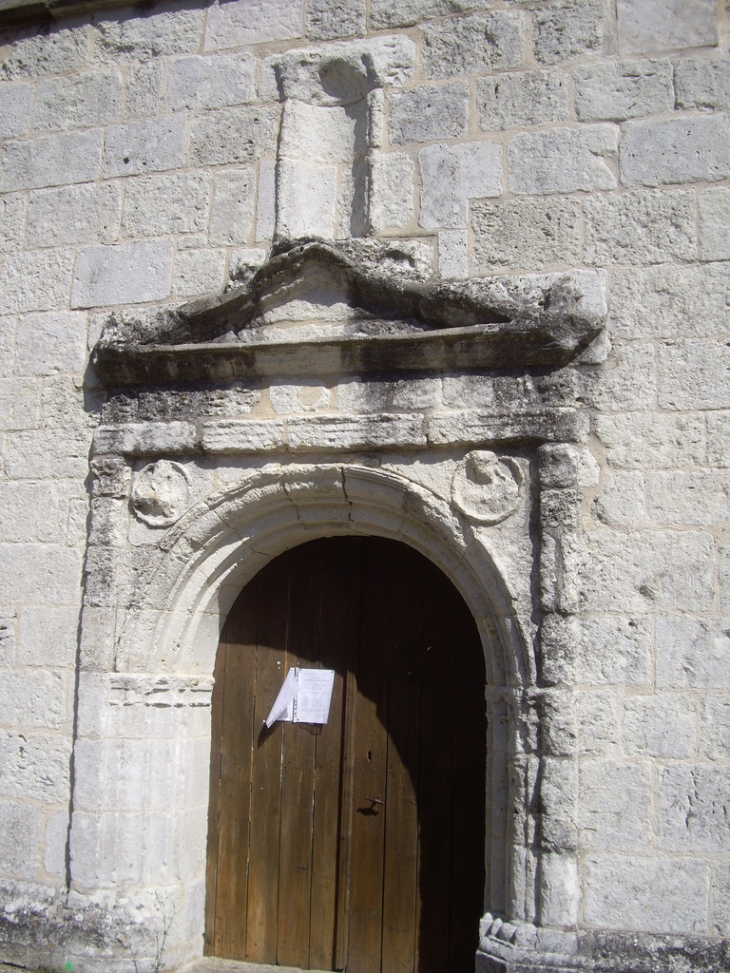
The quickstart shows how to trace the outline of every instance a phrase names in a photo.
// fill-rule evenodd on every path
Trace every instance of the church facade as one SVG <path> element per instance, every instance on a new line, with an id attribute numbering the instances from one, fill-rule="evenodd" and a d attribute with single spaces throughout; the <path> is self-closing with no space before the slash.
<path id="1" fill-rule="evenodd" d="M 12 2 L 0 9 L 0 801 L 0 960 L 23 968 L 100 973 L 159 973 L 220 960 L 354 973 L 730 970 L 730 364 L 730 14 L 712 0 L 472 0 L 233 0 L 213 4 L 176 0 L 142 7 Z M 305 696 L 325 673 L 329 696 Z M 300 688 L 282 704 L 284 680 Z"/>

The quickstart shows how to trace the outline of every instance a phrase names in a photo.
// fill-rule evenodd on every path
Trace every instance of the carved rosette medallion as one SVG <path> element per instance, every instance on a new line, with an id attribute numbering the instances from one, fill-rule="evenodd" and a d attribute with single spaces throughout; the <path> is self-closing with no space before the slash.
<path id="1" fill-rule="evenodd" d="M 517 462 L 509 457 L 499 457 L 489 450 L 475 450 L 466 455 L 457 468 L 452 479 L 452 505 L 474 522 L 492 525 L 503 521 L 517 509 L 524 480 L 523 474 Z"/>
<path id="2" fill-rule="evenodd" d="M 152 527 L 168 527 L 175 523 L 182 515 L 189 505 L 190 487 L 187 472 L 180 464 L 163 459 L 145 466 L 135 475 L 131 498 L 132 508 L 138 519 Z"/>

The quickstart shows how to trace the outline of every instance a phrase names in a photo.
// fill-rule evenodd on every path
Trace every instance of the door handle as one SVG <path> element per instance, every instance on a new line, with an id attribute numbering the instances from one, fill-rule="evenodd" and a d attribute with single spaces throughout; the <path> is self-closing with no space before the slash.
<path id="1" fill-rule="evenodd" d="M 379 797 L 366 797 L 367 802 L 368 801 L 373 805 L 380 805 L 385 806 L 385 801 Z"/>

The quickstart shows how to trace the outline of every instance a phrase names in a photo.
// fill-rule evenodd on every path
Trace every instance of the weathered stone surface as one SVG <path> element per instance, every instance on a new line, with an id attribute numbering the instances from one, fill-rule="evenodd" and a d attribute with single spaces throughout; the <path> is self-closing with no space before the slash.
<path id="1" fill-rule="evenodd" d="M 717 8 L 712 0 L 617 0 L 619 46 L 622 53 L 637 53 L 715 45 L 717 41 Z"/>
<path id="2" fill-rule="evenodd" d="M 730 831 L 727 827 L 727 807 L 730 800 L 730 780 L 726 774 L 718 774 L 715 766 L 703 764 L 675 764 L 662 768 L 659 777 L 659 838 L 668 851 L 726 853 L 730 847 Z"/>
<path id="3" fill-rule="evenodd" d="M 434 86 L 421 86 L 409 91 L 395 92 L 389 96 L 388 128 L 390 143 L 397 144 L 455 138 L 467 134 L 469 107 L 469 90 L 465 82 Z"/>
<path id="4" fill-rule="evenodd" d="M 627 533 L 605 530 L 587 535 L 577 555 L 581 606 L 588 611 L 619 611 L 645 614 L 657 611 L 710 611 L 714 601 L 712 577 L 714 556 L 713 536 L 698 531 L 650 530 Z"/>
<path id="5" fill-rule="evenodd" d="M 65 543 L 69 504 L 69 490 L 66 484 L 5 482 L 0 484 L 0 524 L 3 540 L 12 543 Z"/>
<path id="6" fill-rule="evenodd" d="M 524 58 L 525 30 L 523 18 L 519 13 L 511 11 L 496 11 L 485 13 L 478 13 L 456 20 L 451 20 L 425 25 L 422 29 L 424 46 L 423 53 L 423 64 L 426 77 L 432 79 L 449 77 L 468 73 L 519 68 Z"/>
<path id="7" fill-rule="evenodd" d="M 365 0 L 319 0 L 308 0 L 306 5 L 305 30 L 307 37 L 317 40 L 331 40 L 347 37 L 360 36 L 366 33 L 366 5 Z"/>
<path id="8" fill-rule="evenodd" d="M 419 21 L 461 13 L 487 6 L 489 0 L 371 0 L 370 11 L 370 23 L 372 28 L 383 29 L 416 25 Z"/>
<path id="9" fill-rule="evenodd" d="M 578 752 L 582 755 L 595 757 L 616 755 L 619 747 L 619 705 L 615 691 L 579 691 L 576 695 L 576 716 L 579 729 Z"/>
<path id="10" fill-rule="evenodd" d="M 34 140 L 10 142 L 5 145 L 2 160 L 2 191 L 6 192 L 16 189 L 29 189 L 80 182 L 92 181 L 97 177 L 101 161 L 102 135 L 98 129 L 85 132 L 60 135 Z"/>
<path id="11" fill-rule="evenodd" d="M 468 242 L 468 230 L 441 230 L 438 235 L 439 274 L 444 279 L 462 279 L 468 276 L 469 263 Z"/>
<path id="12" fill-rule="evenodd" d="M 609 616 L 599 616 L 582 620 L 577 661 L 577 678 L 580 683 L 606 685 L 649 685 L 653 678 L 652 653 L 652 625 L 650 619 L 643 617 Z"/>
<path id="13" fill-rule="evenodd" d="M 623 194 L 595 196 L 584 203 L 585 225 L 585 255 L 588 263 L 602 265 L 615 262 L 636 265 L 679 259 L 687 261 L 696 258 L 697 250 L 695 206 L 695 195 L 693 191 L 676 191 L 670 192 L 640 190 Z"/>
<path id="14" fill-rule="evenodd" d="M 709 893 L 710 874 L 707 862 L 679 859 L 616 855 L 588 856 L 584 868 L 584 920 L 600 928 L 636 930 L 676 935 L 705 933 L 708 927 Z"/>
<path id="15" fill-rule="evenodd" d="M 618 148 L 618 130 L 614 125 L 603 124 L 583 127 L 554 129 L 547 132 L 518 134 L 509 142 L 507 153 L 510 192 L 520 194 L 561 193 L 616 188 L 616 178 L 607 161 L 615 159 Z"/>
<path id="16" fill-rule="evenodd" d="M 579 766 L 578 826 L 580 830 L 582 847 L 589 849 L 607 849 L 617 847 L 637 850 L 649 842 L 651 835 L 651 792 L 652 772 L 651 763 L 647 760 L 634 761 L 625 763 L 617 760 L 596 760 L 582 759 Z"/>
<path id="17" fill-rule="evenodd" d="M 164 118 L 158 120 L 133 122 L 111 127 L 105 133 L 103 172 L 105 176 L 128 176 L 177 168 L 182 162 L 186 139 L 186 127 L 183 119 Z"/>
<path id="18" fill-rule="evenodd" d="M 338 410 L 345 413 L 366 414 L 408 412 L 436 407 L 441 404 L 441 384 L 438 378 L 417 378 L 413 380 L 385 381 L 365 381 L 359 378 L 339 382 L 336 388 L 336 398 Z"/>
<path id="19" fill-rule="evenodd" d="M 422 184 L 420 225 L 426 229 L 466 227 L 468 220 L 468 201 L 473 198 L 500 196 L 502 189 L 502 147 L 490 142 L 474 142 L 450 146 L 442 145 L 429 146 L 419 151 L 419 162 Z"/>
<path id="20" fill-rule="evenodd" d="M 39 384 L 38 380 L 12 378 L 14 379 L 0 379 L 0 429 L 10 431 L 20 431 L 33 429 L 38 425 L 39 411 Z M 14 438 L 12 436 L 6 443 L 6 457 L 11 448 Z M 5 466 L 5 473 L 9 475 L 6 458 Z"/>
<path id="21" fill-rule="evenodd" d="M 126 90 L 126 97 L 124 109 L 125 116 L 130 119 L 151 117 L 157 113 L 162 90 L 163 76 L 163 63 L 152 61 L 130 65 Z"/>
<path id="22" fill-rule="evenodd" d="M 8 878 L 32 880 L 37 876 L 37 849 L 43 833 L 42 827 L 44 815 L 42 806 L 31 806 L 22 801 L 0 801 L 0 854 Z"/>
<path id="23" fill-rule="evenodd" d="M 192 172 L 166 175 L 153 175 L 130 179 L 126 184 L 122 226 L 125 237 L 159 236 L 172 234 L 200 232 L 207 227 L 209 213 L 211 180 L 209 174 Z"/>
<path id="24" fill-rule="evenodd" d="M 704 423 L 700 415 L 668 415 L 645 413 L 614 416 L 598 416 L 596 420 L 596 433 L 599 439 L 608 450 L 608 463 L 612 466 L 625 469 L 663 469 L 697 465 L 704 462 L 706 450 Z"/>
<path id="25" fill-rule="evenodd" d="M 730 259 L 730 190 L 723 188 L 707 190 L 699 194 L 699 246 L 700 258 L 704 260 L 725 260 Z"/>
<path id="26" fill-rule="evenodd" d="M 4 674 L 0 687 L 0 704 L 3 714 L 3 721 L 6 725 L 21 728 L 61 729 L 67 720 L 66 698 L 68 693 L 67 681 L 63 673 L 39 670 L 26 670 Z"/>
<path id="27" fill-rule="evenodd" d="M 303 419 L 293 419 L 288 422 L 287 442 L 291 451 L 304 452 L 325 449 L 368 449 L 399 446 L 403 447 L 422 446 L 426 443 L 422 417 L 418 415 L 395 415 L 381 414 L 373 416 L 314 417 Z"/>
<path id="28" fill-rule="evenodd" d="M 0 252 L 9 251 L 20 249 L 26 217 L 26 207 L 27 201 L 24 194 L 5 194 L 0 197 Z"/>
<path id="29" fill-rule="evenodd" d="M 214 3 L 209 12 L 205 40 L 205 51 L 211 51 L 301 36 L 302 27 L 302 0 L 238 0 L 228 3 Z"/>
<path id="30" fill-rule="evenodd" d="M 711 335 L 728 331 L 730 326 L 730 278 L 727 273 L 727 265 L 720 263 L 703 266 L 661 266 L 644 269 L 640 268 L 618 269 L 612 275 L 612 331 L 627 338 L 669 338 Z"/>
<path id="31" fill-rule="evenodd" d="M 284 381 L 273 383 L 269 389 L 269 398 L 274 411 L 280 415 L 315 412 L 329 409 L 331 395 L 330 390 L 323 382 L 316 380 L 304 381 L 300 384 L 290 384 Z"/>
<path id="32" fill-rule="evenodd" d="M 189 249 L 176 253 L 173 277 L 173 290 L 176 295 L 182 297 L 190 297 L 196 295 L 208 295 L 221 292 L 224 286 L 226 254 L 224 250 L 205 250 Z"/>
<path id="33" fill-rule="evenodd" d="M 73 253 L 65 249 L 51 249 L 7 254 L 0 268 L 0 292 L 3 296 L 4 310 L 14 312 L 44 311 L 56 308 L 65 310 L 68 306 L 69 287 L 73 264 Z"/>
<path id="34" fill-rule="evenodd" d="M 33 117 L 33 129 L 39 133 L 109 124 L 117 120 L 122 103 L 123 85 L 119 71 L 106 71 L 69 76 L 41 82 L 37 88 Z"/>
<path id="35" fill-rule="evenodd" d="M 259 177 L 256 216 L 256 243 L 272 239 L 275 231 L 276 211 L 276 166 L 274 162 L 267 160 L 262 160 L 259 164 Z"/>
<path id="36" fill-rule="evenodd" d="M 165 299 L 170 293 L 172 254 L 171 243 L 163 241 L 153 241 L 130 244 L 116 247 L 90 247 L 82 249 L 79 254 L 73 279 L 72 306 L 78 308 L 142 302 Z"/>
<path id="37" fill-rule="evenodd" d="M 18 622 L 17 657 L 19 666 L 30 666 L 70 668 L 74 665 L 78 646 L 79 606 L 70 606 L 36 605 L 22 609 Z"/>
<path id="38" fill-rule="evenodd" d="M 5 669 L 10 668 L 16 664 L 15 642 L 17 623 L 17 614 L 14 608 L 0 608 L 0 668 Z"/>
<path id="39" fill-rule="evenodd" d="M 730 407 L 730 349 L 725 340 L 700 342 L 688 341 L 667 342 L 660 346 L 658 361 L 659 385 L 658 400 L 661 407 L 681 410 L 694 409 L 720 409 Z"/>
<path id="40" fill-rule="evenodd" d="M 10 479 L 70 479 L 82 481 L 88 473 L 88 459 L 90 436 L 89 430 L 73 430 L 53 428 L 42 431 L 22 431 L 5 437 L 5 474 Z M 35 602 L 43 603 L 43 598 Z"/>
<path id="41" fill-rule="evenodd" d="M 209 241 L 213 246 L 227 246 L 248 242 L 252 230 L 256 192 L 255 171 L 248 167 L 221 172 L 216 176 L 210 218 Z"/>
<path id="42" fill-rule="evenodd" d="M 624 702 L 622 738 L 624 752 L 630 755 L 639 755 L 666 758 L 686 758 L 694 754 L 697 731 L 697 716 L 695 701 L 686 694 L 670 694 L 631 697 Z"/>
<path id="43" fill-rule="evenodd" d="M 15 373 L 22 375 L 47 375 L 56 372 L 83 372 L 86 356 L 86 314 L 77 312 L 49 312 L 41 314 L 30 314 L 22 318 L 16 331 L 16 356 Z"/>
<path id="44" fill-rule="evenodd" d="M 277 198 L 276 235 L 285 239 L 296 239 L 303 236 L 313 236 L 328 239 L 334 237 L 337 185 L 337 167 L 285 160 L 277 165 Z M 303 200 L 307 200 L 307 206 L 302 205 Z"/>
<path id="45" fill-rule="evenodd" d="M 657 684 L 661 688 L 673 689 L 696 688 L 721 688 L 730 686 L 730 619 L 710 620 L 695 619 L 690 617 L 658 617 L 656 627 Z"/>
<path id="46" fill-rule="evenodd" d="M 411 37 L 400 35 L 371 37 L 367 39 L 309 47 L 304 55 L 297 49 L 281 54 L 273 55 L 262 63 L 259 96 L 264 100 L 293 99 L 313 105 L 328 106 L 353 104 L 365 98 L 372 90 L 388 86 L 400 86 L 413 77 L 415 69 L 416 47 Z"/>
<path id="47" fill-rule="evenodd" d="M 64 546 L 48 544 L 12 544 L 0 543 L 0 553 L 4 564 L 11 567 L 0 580 L 0 598 L 6 602 L 61 604 L 78 603 L 80 595 L 81 563 L 78 551 L 70 550 Z"/>
<path id="48" fill-rule="evenodd" d="M 726 471 L 688 471 L 657 472 L 647 475 L 647 507 L 649 516 L 654 523 L 663 524 L 709 525 L 715 523 L 727 523 L 730 519 L 730 476 Z"/>
<path id="49" fill-rule="evenodd" d="M 586 369 L 582 377 L 582 388 L 585 400 L 603 412 L 619 412 L 641 410 L 651 410 L 656 400 L 657 384 L 654 346 L 647 342 L 630 342 L 616 346 L 607 362 L 595 369 Z"/>
<path id="50" fill-rule="evenodd" d="M 117 426 L 101 426 L 96 429 L 93 439 L 93 449 L 95 454 L 115 453 L 134 456 L 153 456 L 166 453 L 175 454 L 185 454 L 196 453 L 198 446 L 198 436 L 196 428 L 192 423 L 183 421 L 171 421 L 165 422 L 149 421 Z"/>
<path id="51" fill-rule="evenodd" d="M 173 61 L 169 67 L 165 102 L 169 112 L 191 111 L 195 112 L 208 109 L 215 109 L 251 102 L 255 95 L 254 69 L 255 65 L 253 58 L 244 54 L 236 55 L 194 56 Z"/>
<path id="52" fill-rule="evenodd" d="M 687 115 L 667 119 L 626 122 L 622 127 L 620 158 L 621 181 L 625 184 L 640 184 L 648 186 L 699 181 L 715 181 L 727 178 L 730 173 L 727 145 L 730 138 L 730 119 L 722 115 L 705 116 Z"/>
<path id="53" fill-rule="evenodd" d="M 27 133 L 30 125 L 30 115 L 33 90 L 32 85 L 2 84 L 0 88 L 0 138 L 5 139 L 23 135 Z"/>
<path id="54" fill-rule="evenodd" d="M 477 79 L 477 104 L 480 130 L 487 132 L 518 126 L 529 126 L 564 120 L 569 114 L 569 92 L 566 78 L 562 71 L 549 70 L 499 74 L 495 76 Z"/>
<path id="55" fill-rule="evenodd" d="M 701 740 L 700 751 L 702 756 L 710 760 L 726 763 L 730 758 L 730 700 L 726 692 L 722 692 L 705 695 L 701 705 Z"/>
<path id="56" fill-rule="evenodd" d="M 194 165 L 215 165 L 249 161 L 275 152 L 276 142 L 278 113 L 273 109 L 230 108 L 197 116 L 192 120 L 188 153 L 190 163 Z"/>
<path id="57" fill-rule="evenodd" d="M 543 776 L 541 790 L 541 819 L 543 847 L 549 851 L 560 851 L 576 849 L 578 836 L 576 821 L 578 789 L 578 769 L 576 761 L 570 758 L 543 757 L 542 762 Z"/>
<path id="58" fill-rule="evenodd" d="M 31 78 L 68 72 L 80 69 L 86 62 L 88 55 L 88 32 L 85 24 L 64 22 L 60 24 L 55 24 L 44 30 L 29 28 L 18 31 L 13 47 L 4 55 L 0 71 L 6 79 Z"/>
<path id="59" fill-rule="evenodd" d="M 51 245 L 60 246 L 79 243 L 112 243 L 118 239 L 121 204 L 120 187 L 113 183 L 74 186 L 30 192 L 26 230 L 26 240 L 29 245 L 41 247 Z"/>
<path id="60" fill-rule="evenodd" d="M 607 484 L 594 501 L 593 513 L 598 520 L 610 526 L 631 527 L 646 520 L 646 506 L 644 480 L 644 475 L 639 472 L 614 472 Z"/>
<path id="61" fill-rule="evenodd" d="M 673 71 L 671 61 L 658 59 L 644 59 L 618 62 L 612 61 L 577 67 L 573 71 L 576 113 L 580 121 L 622 121 L 644 115 L 664 112 L 674 108 Z"/>
<path id="62" fill-rule="evenodd" d="M 535 57 L 539 63 L 552 64 L 578 57 L 603 53 L 607 44 L 608 34 L 605 5 L 599 0 L 562 0 L 535 13 L 533 30 Z"/>
<path id="63" fill-rule="evenodd" d="M 677 61 L 674 66 L 674 79 L 677 107 L 685 109 L 730 109 L 730 61 L 727 57 L 717 58 L 698 57 L 700 58 L 684 58 Z"/>
<path id="64" fill-rule="evenodd" d="M 730 412 L 724 411 L 710 413 L 706 418 L 708 442 L 708 460 L 711 466 L 725 468 L 730 467 Z"/>
<path id="65" fill-rule="evenodd" d="M 284 105 L 279 141 L 279 156 L 295 161 L 333 164 L 342 163 L 351 165 L 356 155 L 360 154 L 366 146 L 360 132 L 358 122 L 362 122 L 362 112 L 340 106 L 322 106 L 305 104 L 292 100 Z"/>
<path id="66" fill-rule="evenodd" d="M 284 443 L 284 422 L 280 420 L 222 420 L 205 424 L 203 431 L 202 444 L 205 451 L 212 453 L 221 453 L 258 452 L 282 447 Z"/>
<path id="67" fill-rule="evenodd" d="M 376 153 L 370 161 L 368 209 L 367 220 L 372 233 L 388 229 L 399 229 L 409 224 L 413 218 L 414 213 L 413 192 L 415 165 L 411 157 L 402 153 Z"/>
<path id="68" fill-rule="evenodd" d="M 196 7 L 166 9 L 162 6 L 143 13 L 128 9 L 109 18 L 100 18 L 93 26 L 93 62 L 107 64 L 123 61 L 144 61 L 155 57 L 196 53 L 200 46 L 205 18 L 205 11 Z"/>
<path id="69" fill-rule="evenodd" d="M 572 199 L 531 200 L 507 200 L 496 204 L 479 199 L 472 204 L 472 220 L 474 239 L 474 260 L 478 269 L 489 270 L 504 266 L 516 269 L 533 270 L 556 264 L 575 264 L 579 262 L 581 246 L 580 203 Z"/>

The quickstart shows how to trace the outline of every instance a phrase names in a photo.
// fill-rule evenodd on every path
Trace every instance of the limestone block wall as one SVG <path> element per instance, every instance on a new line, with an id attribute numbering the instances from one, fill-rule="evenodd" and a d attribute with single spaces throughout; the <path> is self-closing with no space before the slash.
<path id="1" fill-rule="evenodd" d="M 603 272 L 611 311 L 608 332 L 566 376 L 590 414 L 579 529 L 565 571 L 575 597 L 575 663 L 576 711 L 564 716 L 575 743 L 563 809 L 577 852 L 578 873 L 565 882 L 579 928 L 713 936 L 730 935 L 730 349 L 730 17 L 716 0 L 467 0 L 234 0 L 210 5 L 176 0 L 150 7 L 88 12 L 0 37 L 0 878 L 5 918 L 66 888 L 79 616 L 89 503 L 89 450 L 102 399 L 87 357 L 110 310 L 179 301 L 216 291 L 262 262 L 275 234 L 419 240 L 418 257 L 444 278 L 583 269 Z M 458 418 L 458 408 L 500 400 L 500 380 L 476 379 L 469 402 L 444 379 L 391 392 Z M 293 407 L 289 391 L 249 396 L 239 412 L 266 417 L 325 408 L 304 390 Z M 358 386 L 344 389 L 345 412 L 358 412 Z M 342 408 L 333 394 L 326 410 Z"/>

